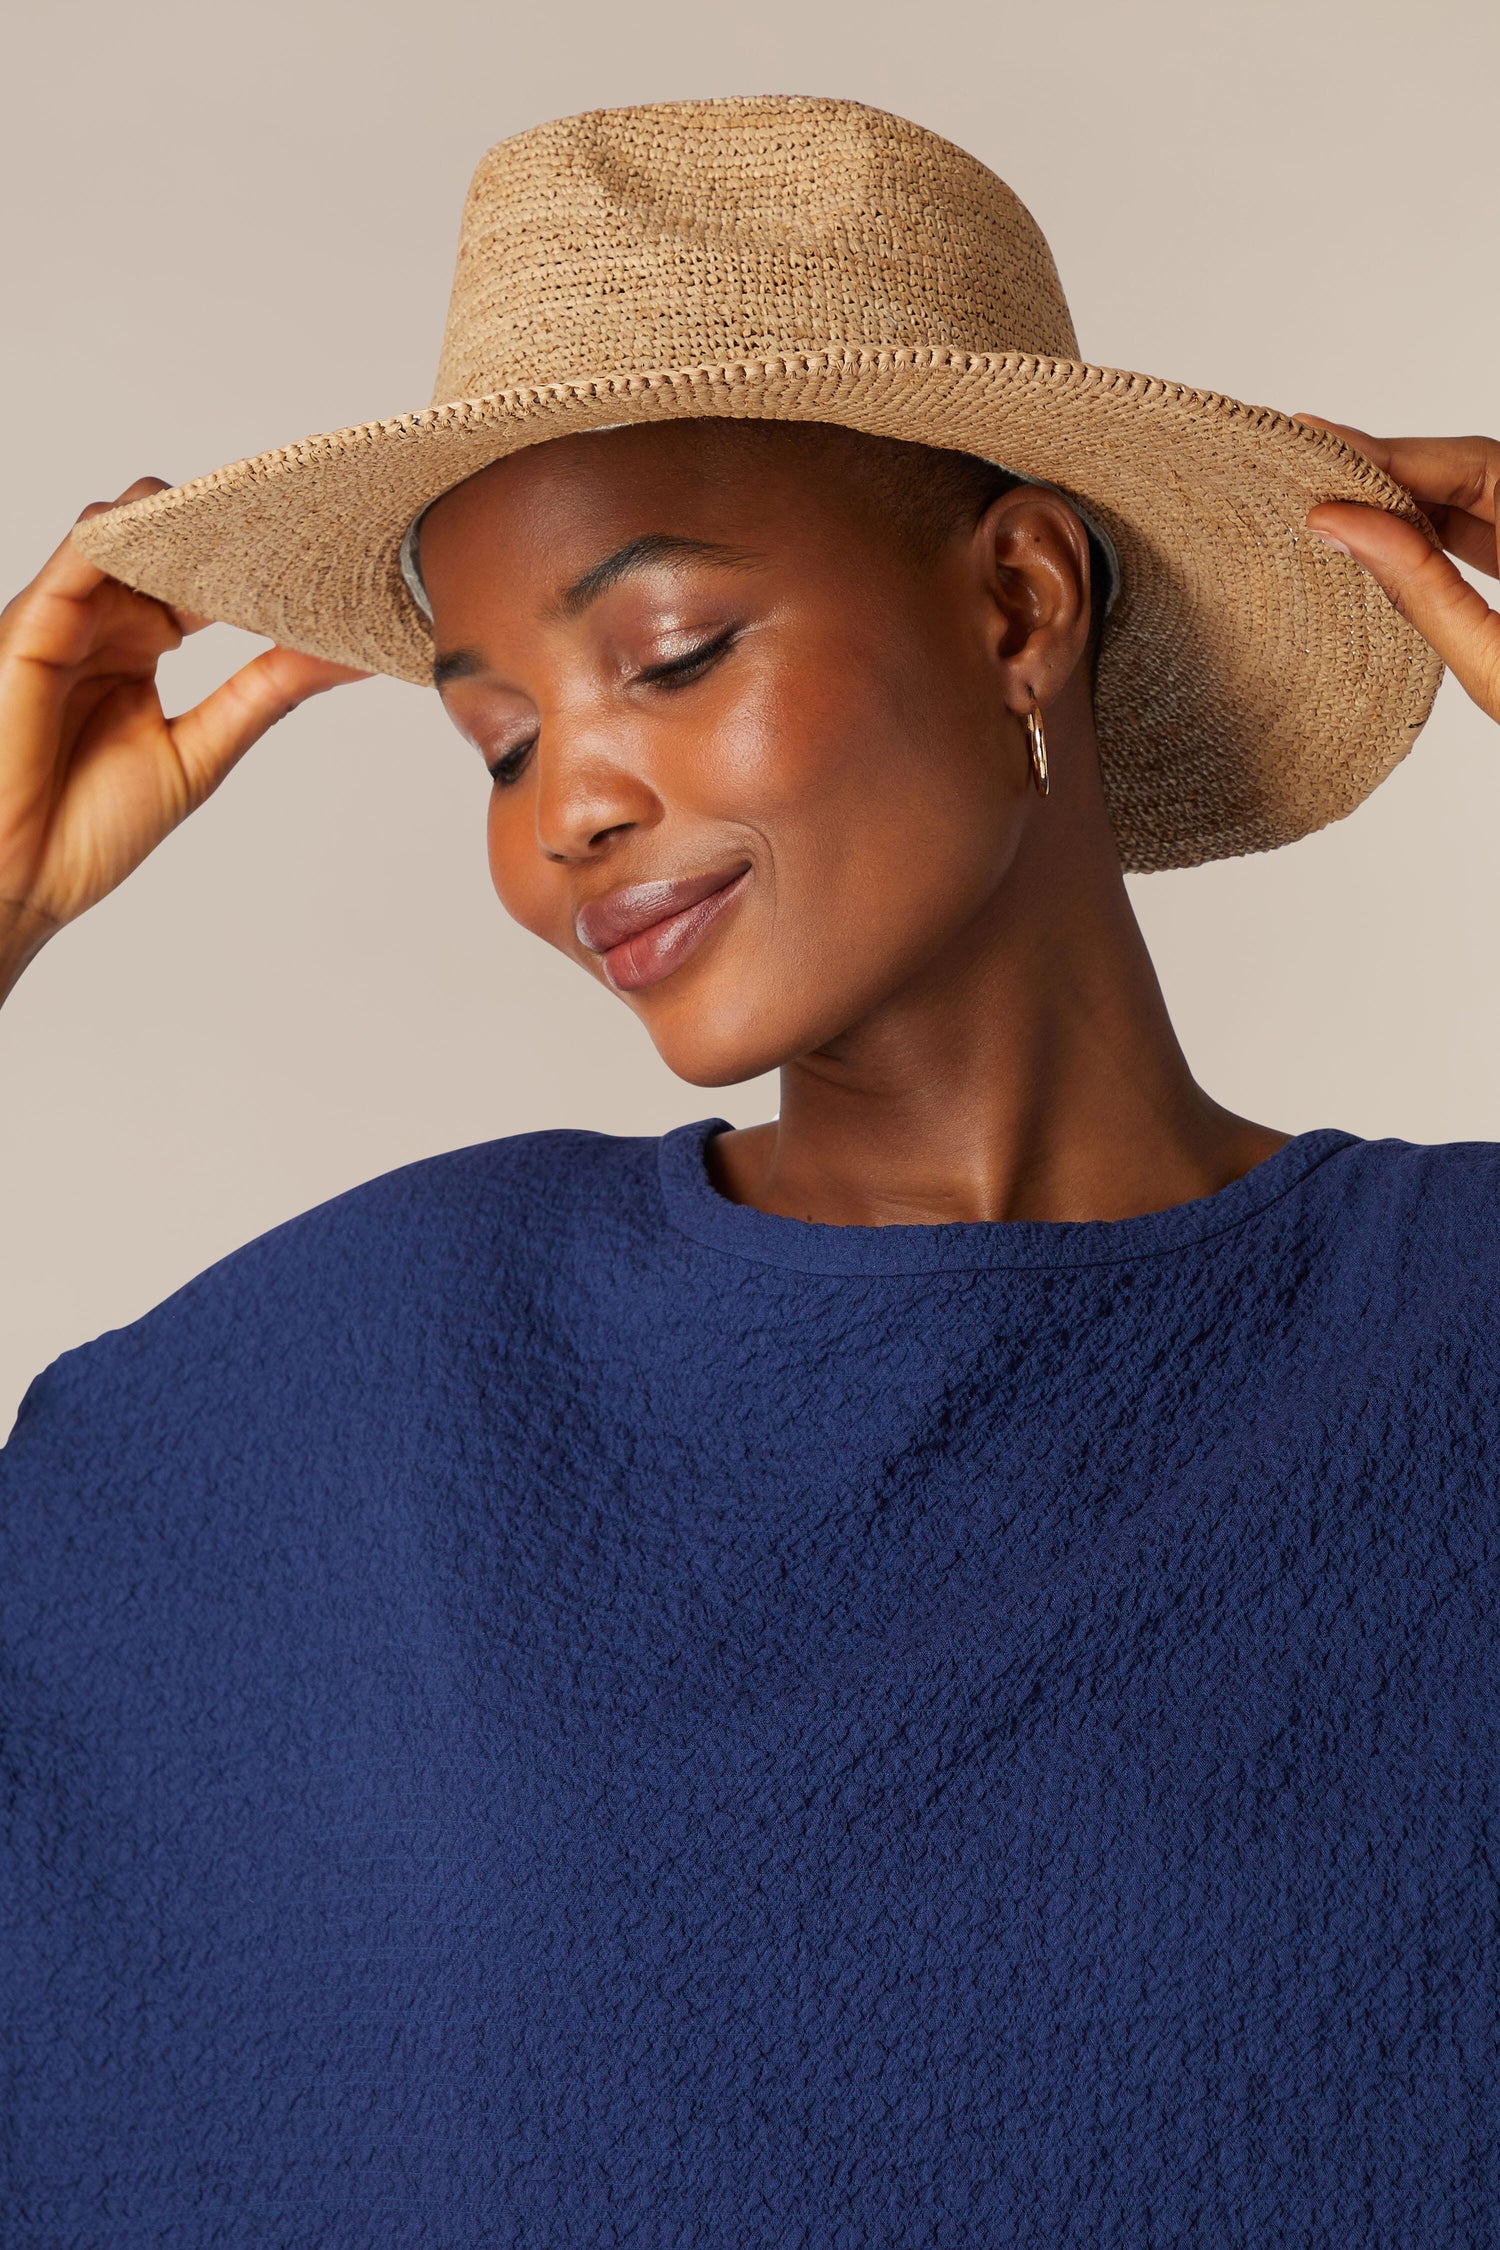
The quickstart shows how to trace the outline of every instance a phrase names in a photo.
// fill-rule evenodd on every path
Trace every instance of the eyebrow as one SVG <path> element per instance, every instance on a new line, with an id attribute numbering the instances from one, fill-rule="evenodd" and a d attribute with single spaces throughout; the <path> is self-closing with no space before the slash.
<path id="1" fill-rule="evenodd" d="M 432 669 L 433 684 L 439 691 L 451 681 L 473 676 L 485 671 L 485 662 L 480 652 L 471 648 L 461 648 L 439 654 L 434 661 Z"/>
<path id="2" fill-rule="evenodd" d="M 599 596 L 636 571 L 663 561 L 676 562 L 705 561 L 736 569 L 754 569 L 765 559 L 757 553 L 715 541 L 657 532 L 638 537 L 602 558 L 564 589 L 550 609 L 554 616 L 571 618 L 580 614 Z M 434 686 L 440 691 L 450 682 L 484 673 L 487 668 L 483 655 L 474 648 L 462 647 L 437 655 L 432 672 Z"/>
<path id="3" fill-rule="evenodd" d="M 554 608 L 557 615 L 574 618 L 603 593 L 634 572 L 658 562 L 708 561 L 732 568 L 752 569 L 763 559 L 758 555 L 714 541 L 656 532 L 630 541 L 593 565 L 563 591 Z"/>

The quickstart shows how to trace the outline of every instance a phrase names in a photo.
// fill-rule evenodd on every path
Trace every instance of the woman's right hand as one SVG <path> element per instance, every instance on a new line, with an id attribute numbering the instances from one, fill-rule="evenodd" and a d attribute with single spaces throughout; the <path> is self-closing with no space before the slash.
<path id="1" fill-rule="evenodd" d="M 116 887 L 176 825 L 205 800 L 245 751 L 278 719 L 316 692 L 369 675 L 277 646 L 255 657 L 187 713 L 166 719 L 154 678 L 159 659 L 209 620 L 176 611 L 105 576 L 65 539 L 33 581 L 0 612 L 0 998 L 50 936 Z M 133 483 L 114 503 L 94 503 L 78 521 L 167 487 L 157 478 Z"/>

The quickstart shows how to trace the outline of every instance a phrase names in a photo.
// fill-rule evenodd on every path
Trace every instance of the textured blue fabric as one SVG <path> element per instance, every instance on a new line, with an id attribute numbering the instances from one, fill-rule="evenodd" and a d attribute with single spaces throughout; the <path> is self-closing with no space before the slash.
<path id="1" fill-rule="evenodd" d="M 1001 2245 L 1485 2246 L 1500 2230 L 1496 1428 L 1500 1370 L 1500 1150 L 1303 1135 L 1223 1192 L 1119 1224 L 827 1228 L 735 1208 L 708 1181 L 704 1121 L 660 1141 L 548 1132 L 454 1153 L 372 1182 L 250 1244 L 140 1321 L 61 1358 L 33 1386 L 0 1464 L 6 1690 L 8 2146 L 0 2234 L 8 2250 L 249 2246 L 991 2250 Z"/>

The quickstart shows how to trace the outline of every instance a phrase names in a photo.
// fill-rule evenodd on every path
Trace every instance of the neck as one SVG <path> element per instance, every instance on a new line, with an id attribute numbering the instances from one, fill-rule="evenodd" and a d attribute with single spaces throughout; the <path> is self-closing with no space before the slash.
<path id="1" fill-rule="evenodd" d="M 1175 1036 L 1121 873 L 1096 780 L 1059 807 L 1057 783 L 983 917 L 865 1021 L 781 1071 L 781 1113 L 774 1123 L 716 1137 L 709 1155 L 722 1192 L 770 1213 L 833 1224 L 937 1223 L 972 1220 L 1129 1218 L 1213 1193 L 1274 1152 L 1288 1136 L 1228 1113 L 1196 1085 Z M 1090 744 L 1068 743 L 1068 767 L 1095 775 Z"/>

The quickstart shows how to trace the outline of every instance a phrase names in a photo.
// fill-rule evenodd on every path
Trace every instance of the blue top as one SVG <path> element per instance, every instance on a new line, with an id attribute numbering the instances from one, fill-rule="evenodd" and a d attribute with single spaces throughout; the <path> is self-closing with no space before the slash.
<path id="1" fill-rule="evenodd" d="M 7 2249 L 486 2250 L 998 2250 L 998 2245 L 1459 2246 L 1494 2245 L 1500 2225 L 1499 1147 L 1423 1148 L 1314 1131 L 1209 1198 L 1123 1223 L 825 1227 L 730 1205 L 704 1170 L 712 1119 L 654 1141 L 543 1132 L 443 1156 L 368 1184 L 251 1243 L 138 1322 L 63 1357 L 34 1384 L 0 1465 L 8 1771 L 10 2127 L 0 2226 Z"/>

